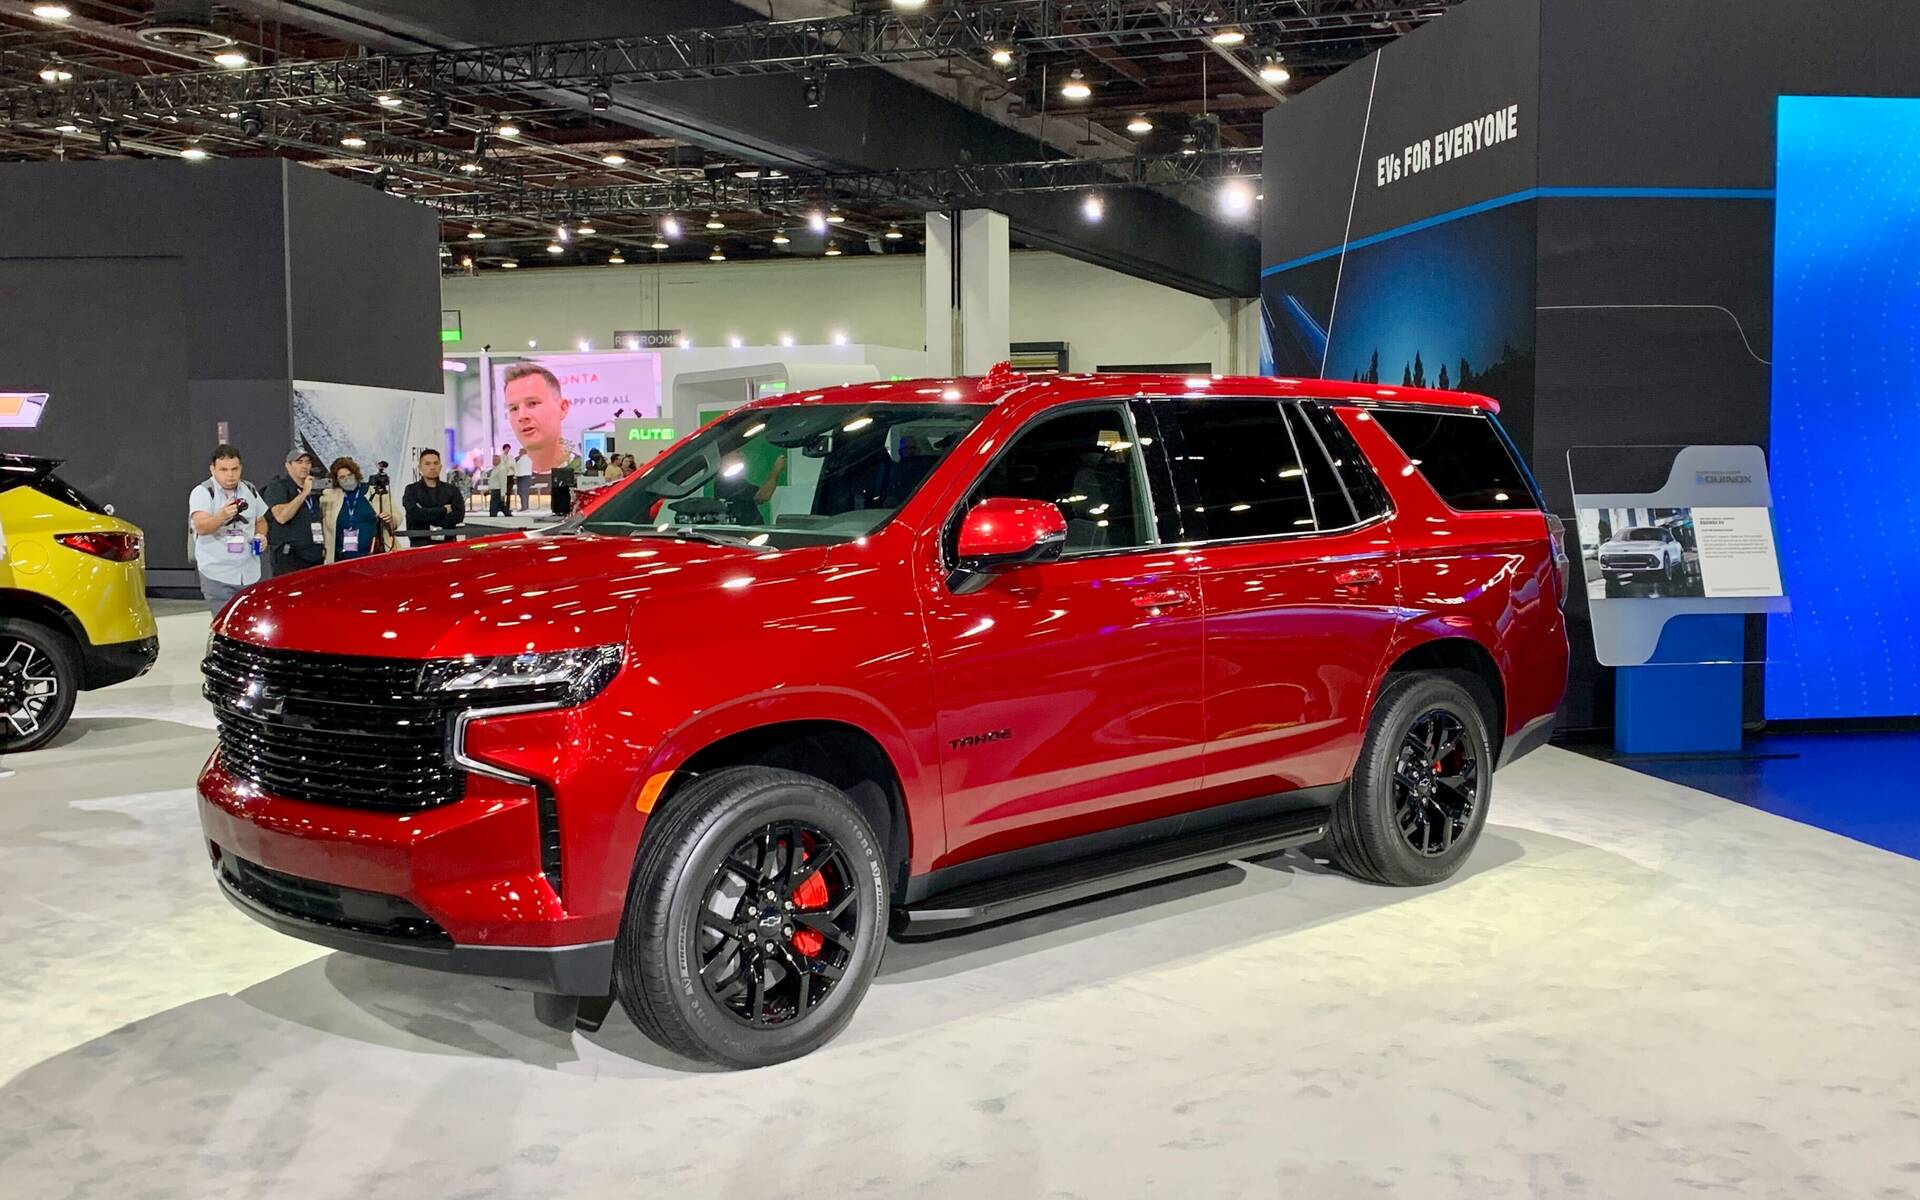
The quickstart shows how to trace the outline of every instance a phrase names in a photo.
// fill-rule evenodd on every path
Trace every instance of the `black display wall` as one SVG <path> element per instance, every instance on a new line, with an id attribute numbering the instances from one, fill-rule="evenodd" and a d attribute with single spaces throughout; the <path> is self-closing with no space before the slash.
<path id="1" fill-rule="evenodd" d="M 1572 523 L 1566 450 L 1580 444 L 1768 443 L 1772 295 L 1774 120 L 1780 94 L 1897 95 L 1920 93 L 1920 7 L 1903 0 L 1860 0 L 1839 20 L 1832 8 L 1787 0 L 1472 0 L 1267 116 L 1262 308 L 1275 371 L 1401 383 L 1416 353 L 1425 384 L 1462 387 L 1494 395 L 1553 506 Z M 1612 723 L 1612 672 L 1595 664 L 1583 596 L 1570 602 L 1573 669 L 1562 725 L 1601 728 Z M 1511 104 L 1507 138 L 1484 119 Z M 1478 118 L 1481 132 L 1449 132 Z"/>
<path id="2" fill-rule="evenodd" d="M 62 475 L 148 532 L 150 577 L 156 586 L 190 585 L 184 517 L 187 492 L 203 475 L 221 421 L 246 458 L 248 478 L 262 484 L 277 470 L 291 438 L 291 380 L 300 378 L 416 389 L 439 388 L 437 221 L 423 208 L 274 158 L 242 161 L 9 164 L 0 173 L 0 389 L 48 392 L 52 397 L 38 429 L 0 431 L 0 449 L 65 458 Z"/>

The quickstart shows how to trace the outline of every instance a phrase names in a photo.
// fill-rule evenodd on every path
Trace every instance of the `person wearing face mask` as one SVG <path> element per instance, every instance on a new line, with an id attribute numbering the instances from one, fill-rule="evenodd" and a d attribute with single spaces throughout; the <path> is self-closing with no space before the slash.
<path id="1" fill-rule="evenodd" d="M 343 456 L 335 460 L 330 469 L 330 474 L 336 486 L 322 497 L 322 509 L 327 563 L 344 561 L 392 549 L 392 531 L 395 522 L 390 495 L 369 495 L 363 484 L 362 472 L 354 459 Z"/>

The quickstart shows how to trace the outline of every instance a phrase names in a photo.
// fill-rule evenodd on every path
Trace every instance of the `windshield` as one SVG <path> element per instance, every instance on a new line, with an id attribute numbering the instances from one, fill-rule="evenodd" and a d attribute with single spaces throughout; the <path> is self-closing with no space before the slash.
<path id="1" fill-rule="evenodd" d="M 683 444 L 585 517 L 578 528 L 601 535 L 657 532 L 712 537 L 783 548 L 843 542 L 873 532 L 888 520 L 986 411 L 985 406 L 950 404 L 799 404 L 744 410 L 730 416 Z"/>
<path id="2" fill-rule="evenodd" d="M 1643 528 L 1628 529 L 1622 535 L 1621 540 L 1632 541 L 1659 541 L 1663 540 L 1662 532 L 1656 528 Z"/>

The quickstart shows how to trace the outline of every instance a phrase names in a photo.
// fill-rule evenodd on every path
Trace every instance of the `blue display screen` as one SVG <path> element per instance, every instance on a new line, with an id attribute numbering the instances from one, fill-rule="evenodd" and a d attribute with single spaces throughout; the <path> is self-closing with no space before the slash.
<path id="1" fill-rule="evenodd" d="M 1765 713 L 1772 720 L 1920 716 L 1920 99 L 1782 96 L 1778 107 L 1771 441 L 1771 472 L 1781 567 L 1793 612 L 1769 618 Z"/>

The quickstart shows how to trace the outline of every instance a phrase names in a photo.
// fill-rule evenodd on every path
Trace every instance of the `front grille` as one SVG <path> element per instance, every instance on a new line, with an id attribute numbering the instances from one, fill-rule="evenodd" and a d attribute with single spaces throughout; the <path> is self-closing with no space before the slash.
<path id="1" fill-rule="evenodd" d="M 398 897 L 337 886 L 274 871 L 221 850 L 217 868 L 229 887 L 253 903 L 285 916 L 325 926 L 424 944 L 452 944 L 445 930 L 415 906 Z"/>
<path id="2" fill-rule="evenodd" d="M 1602 563 L 1604 567 L 1616 569 L 1651 569 L 1659 566 L 1659 559 L 1655 556 L 1644 554 L 1614 554 L 1603 556 Z"/>
<path id="3" fill-rule="evenodd" d="M 463 795 L 465 774 L 452 764 L 448 747 L 451 704 L 425 696 L 418 689 L 419 661 L 270 650 L 222 637 L 216 639 L 203 665 L 204 693 L 214 706 L 220 737 L 220 763 L 226 770 L 277 795 L 311 802 L 398 811 L 413 811 L 451 802 Z"/>

